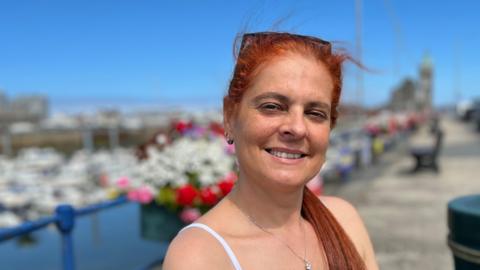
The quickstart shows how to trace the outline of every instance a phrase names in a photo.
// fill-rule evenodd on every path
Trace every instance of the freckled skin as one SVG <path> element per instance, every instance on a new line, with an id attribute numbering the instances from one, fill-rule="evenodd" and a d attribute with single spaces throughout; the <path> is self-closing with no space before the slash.
<path id="1" fill-rule="evenodd" d="M 333 87 L 332 78 L 323 64 L 310 57 L 297 54 L 289 54 L 288 56 L 276 58 L 261 67 L 251 86 L 245 93 L 233 116 L 225 122 L 227 129 L 235 141 L 236 152 L 240 166 L 240 173 L 241 177 L 265 186 L 275 186 L 282 189 L 295 189 L 304 184 L 316 174 L 324 162 L 326 150 L 329 142 L 330 124 L 330 110 Z M 279 147 L 301 151 L 308 155 L 300 160 L 289 162 L 284 162 L 268 153 L 265 149 Z M 287 98 L 280 100 L 274 97 L 257 98 L 267 93 Z M 323 107 L 314 106 L 310 104 L 322 104 Z"/>

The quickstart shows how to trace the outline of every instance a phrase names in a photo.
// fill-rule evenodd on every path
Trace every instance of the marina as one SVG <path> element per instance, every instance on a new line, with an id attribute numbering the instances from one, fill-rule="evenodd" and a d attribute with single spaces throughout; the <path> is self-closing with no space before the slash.
<path id="1" fill-rule="evenodd" d="M 172 162 L 187 163 L 186 157 L 195 157 L 195 151 L 204 151 L 210 155 L 203 157 L 199 154 L 190 166 L 201 168 L 202 159 L 217 165 L 216 170 L 224 166 L 223 172 L 215 172 L 220 176 L 228 173 L 228 164 L 220 166 L 225 160 L 222 156 L 222 146 L 206 149 L 207 145 L 214 145 L 213 141 L 204 145 L 199 145 L 187 140 L 175 147 L 165 151 L 165 156 L 150 165 L 138 162 L 135 148 L 116 148 L 112 150 L 104 149 L 93 151 L 85 148 L 74 153 L 69 157 L 51 148 L 26 148 L 19 151 L 18 155 L 12 158 L 0 155 L 0 228 L 15 226 L 26 220 L 34 220 L 52 213 L 57 205 L 67 203 L 77 207 L 93 204 L 116 197 L 118 192 L 116 184 L 117 180 L 123 177 L 131 178 L 135 175 L 141 179 L 153 177 L 161 182 L 165 179 L 171 179 L 181 183 L 182 173 L 188 168 L 184 167 L 179 168 L 160 166 Z M 363 126 L 340 123 L 331 138 L 331 146 L 327 153 L 327 160 L 320 173 L 326 181 L 330 179 L 347 178 L 349 173 L 355 167 L 369 166 L 374 160 L 376 152 L 372 152 L 373 143 L 382 144 L 380 152 L 402 138 L 402 134 L 409 131 L 409 124 L 413 119 L 404 114 L 384 114 L 377 117 L 368 119 Z M 368 130 L 387 129 L 391 123 L 395 123 L 396 128 L 374 139 Z M 204 125 L 213 119 L 218 119 L 220 115 L 213 117 L 210 113 L 202 118 L 200 113 L 190 120 L 202 119 L 199 124 Z M 207 179 L 214 172 L 201 170 L 200 174 L 207 177 L 206 182 L 211 182 L 215 179 Z M 140 172 L 148 166 L 148 172 Z M 179 170 L 175 175 L 175 170 Z"/>

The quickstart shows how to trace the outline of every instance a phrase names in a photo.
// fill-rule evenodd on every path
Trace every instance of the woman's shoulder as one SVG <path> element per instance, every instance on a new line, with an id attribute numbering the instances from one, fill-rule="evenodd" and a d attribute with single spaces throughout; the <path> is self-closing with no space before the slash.
<path id="1" fill-rule="evenodd" d="M 190 227 L 181 231 L 173 240 L 169 245 L 162 269 L 167 270 L 184 270 L 196 269 L 200 270 L 207 269 L 211 270 L 230 269 L 232 264 L 223 246 L 215 237 L 212 232 L 223 238 L 224 238 L 226 233 L 224 228 L 230 227 L 223 220 L 229 220 L 228 209 L 225 209 L 224 203 L 220 202 L 196 221 L 195 223 L 200 224 L 199 227 Z"/>
<path id="2" fill-rule="evenodd" d="M 336 219 L 350 238 L 367 265 L 367 269 L 378 269 L 375 258 L 372 244 L 366 228 L 359 213 L 352 204 L 342 198 L 330 196 L 320 196 L 319 198 Z"/>
<path id="3" fill-rule="evenodd" d="M 350 203 L 342 198 L 330 196 L 320 196 L 319 198 L 321 201 L 333 215 L 338 222 L 356 245 L 359 244 L 359 239 L 360 233 L 365 234 L 366 232 L 363 222 L 358 212 L 354 206 Z"/>
<path id="4" fill-rule="evenodd" d="M 338 222 L 346 232 L 355 244 L 358 244 L 360 235 L 367 234 L 363 221 L 355 207 L 349 202 L 343 199 L 338 197 L 328 196 L 320 196 L 319 198 L 321 201 L 333 215 Z"/>
<path id="5" fill-rule="evenodd" d="M 319 196 L 320 201 L 325 205 L 328 209 L 342 225 L 354 225 L 359 222 L 361 222 L 361 219 L 355 207 L 349 202 L 341 198 L 332 196 Z"/>
<path id="6" fill-rule="evenodd" d="M 173 239 L 168 248 L 162 269 L 169 270 L 177 270 L 196 269 L 200 270 L 207 269 L 224 269 L 228 268 L 228 264 L 231 264 L 222 246 L 215 237 L 204 229 L 196 227 L 191 227 L 182 231 Z"/>

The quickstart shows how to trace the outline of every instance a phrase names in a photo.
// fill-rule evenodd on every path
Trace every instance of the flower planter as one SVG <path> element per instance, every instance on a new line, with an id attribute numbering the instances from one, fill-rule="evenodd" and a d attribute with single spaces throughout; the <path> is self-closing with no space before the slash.
<path id="1" fill-rule="evenodd" d="M 180 229 L 186 225 L 179 217 L 176 213 L 170 211 L 164 207 L 153 202 L 145 205 L 140 205 L 141 209 L 140 213 L 141 231 L 141 237 L 147 240 L 157 241 L 164 242 L 168 242 L 172 240 L 176 235 Z"/>
<path id="2" fill-rule="evenodd" d="M 115 180 L 114 193 L 125 194 L 130 201 L 140 203 L 140 216 L 141 238 L 156 241 L 171 241 L 182 227 L 195 220 L 213 206 L 230 192 L 237 178 L 234 152 L 225 140 L 223 129 L 219 123 L 212 123 L 207 127 L 190 122 L 179 121 L 173 124 L 171 129 L 158 133 L 145 144 L 138 148 L 137 153 L 138 161 L 132 166 L 129 175 L 125 175 Z"/>

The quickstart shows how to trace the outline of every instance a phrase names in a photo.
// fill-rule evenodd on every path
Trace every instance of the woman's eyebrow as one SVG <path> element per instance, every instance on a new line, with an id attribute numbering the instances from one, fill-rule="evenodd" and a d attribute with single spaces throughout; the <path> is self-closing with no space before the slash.
<path id="1" fill-rule="evenodd" d="M 263 100 L 266 99 L 274 99 L 286 104 L 290 104 L 290 99 L 286 96 L 283 95 L 276 92 L 265 92 L 255 97 L 252 101 L 253 104 L 257 104 Z M 319 101 L 311 101 L 306 104 L 306 107 L 311 108 L 320 108 L 328 110 L 330 110 L 331 106 L 328 103 Z"/>
<path id="2" fill-rule="evenodd" d="M 290 101 L 290 99 L 288 97 L 275 92 L 265 92 L 267 93 L 263 93 L 257 96 L 253 99 L 253 103 L 256 104 L 265 99 L 275 99 L 283 103 L 287 103 L 287 105 Z"/>
<path id="3" fill-rule="evenodd" d="M 312 101 L 313 102 L 308 102 L 306 107 L 311 108 L 320 108 L 330 110 L 330 108 L 331 108 L 329 104 L 324 102 Z"/>

